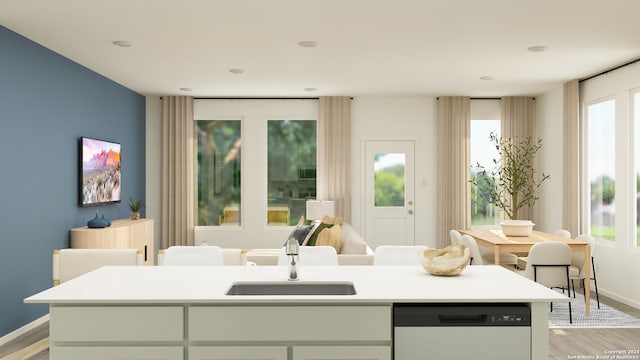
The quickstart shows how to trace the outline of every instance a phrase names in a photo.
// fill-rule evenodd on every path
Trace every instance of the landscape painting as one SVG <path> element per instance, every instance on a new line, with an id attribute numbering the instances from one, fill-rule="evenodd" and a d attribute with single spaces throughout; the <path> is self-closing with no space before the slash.
<path id="1" fill-rule="evenodd" d="M 80 194 L 81 206 L 90 206 L 121 201 L 121 145 L 118 143 L 84 137 L 81 140 L 81 192 Z"/>

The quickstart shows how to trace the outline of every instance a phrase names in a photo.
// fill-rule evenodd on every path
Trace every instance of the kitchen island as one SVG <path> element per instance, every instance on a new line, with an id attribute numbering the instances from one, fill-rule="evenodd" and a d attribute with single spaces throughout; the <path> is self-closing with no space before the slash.
<path id="1" fill-rule="evenodd" d="M 308 359 L 312 358 L 339 359 L 391 359 L 393 340 L 392 315 L 393 305 L 401 303 L 523 303 L 531 307 L 531 348 L 521 350 L 531 354 L 531 360 L 548 359 L 548 305 L 550 301 L 569 301 L 566 297 L 498 266 L 469 266 L 457 277 L 428 276 L 420 266 L 304 266 L 299 268 L 300 283 L 329 282 L 352 283 L 357 291 L 352 295 L 225 295 L 233 283 L 287 282 L 287 268 L 274 266 L 254 267 L 232 266 L 210 267 L 105 267 L 25 299 L 26 303 L 50 303 L 50 360 L 97 359 Z M 458 339 L 459 346 L 464 346 L 464 339 Z"/>

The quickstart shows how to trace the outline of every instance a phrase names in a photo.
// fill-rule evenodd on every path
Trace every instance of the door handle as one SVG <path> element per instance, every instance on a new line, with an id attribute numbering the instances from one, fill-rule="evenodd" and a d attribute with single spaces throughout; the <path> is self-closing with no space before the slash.
<path id="1" fill-rule="evenodd" d="M 412 214 L 415 212 L 411 209 L 409 209 L 408 212 L 408 214 Z"/>

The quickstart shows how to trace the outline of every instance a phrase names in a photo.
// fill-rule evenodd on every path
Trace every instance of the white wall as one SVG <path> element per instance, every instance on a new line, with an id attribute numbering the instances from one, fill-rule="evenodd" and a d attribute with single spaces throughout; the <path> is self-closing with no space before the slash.
<path id="1" fill-rule="evenodd" d="M 542 148 L 537 157 L 538 166 L 536 171 L 550 175 L 549 179 L 544 182 L 539 192 L 540 199 L 536 202 L 534 219 L 536 230 L 552 232 L 562 228 L 562 193 L 563 171 L 562 163 L 563 143 L 563 95 L 562 88 L 560 87 L 547 93 L 536 97 L 536 131 L 534 137 L 543 139 Z"/>
<path id="2" fill-rule="evenodd" d="M 436 201 L 437 192 L 436 185 L 436 136 L 437 100 L 433 97 L 358 97 L 353 99 L 351 112 L 352 122 L 352 187 L 353 191 L 352 204 L 352 222 L 354 226 L 360 233 L 364 235 L 364 166 L 363 141 L 377 139 L 416 140 L 415 205 L 415 243 L 434 247 L 437 243 L 436 234 L 436 218 L 437 214 Z"/>

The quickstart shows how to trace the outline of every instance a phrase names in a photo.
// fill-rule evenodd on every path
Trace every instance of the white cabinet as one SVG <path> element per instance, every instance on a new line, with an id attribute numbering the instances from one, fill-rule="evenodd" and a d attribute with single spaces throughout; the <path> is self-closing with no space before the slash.
<path id="1" fill-rule="evenodd" d="M 391 360 L 391 346 L 295 346 L 293 349 L 293 360 L 315 360 L 319 359 L 328 360 Z"/>
<path id="2" fill-rule="evenodd" d="M 159 346 L 155 347 L 143 346 L 132 347 L 120 346 L 89 346 L 85 347 L 79 346 L 71 346 L 67 347 L 51 347 L 49 354 L 51 359 L 78 360 L 184 360 L 183 347 L 179 346 Z"/>
<path id="3" fill-rule="evenodd" d="M 143 252 L 144 265 L 153 265 L 155 252 L 154 239 L 154 224 L 153 219 L 144 218 L 139 220 L 121 219 L 112 221 L 112 226 L 104 228 L 94 228 L 82 227 L 71 229 L 70 234 L 70 248 L 134 248 Z"/>
<path id="4" fill-rule="evenodd" d="M 287 360 L 287 346 L 195 346 L 189 348 L 188 360 Z"/>

